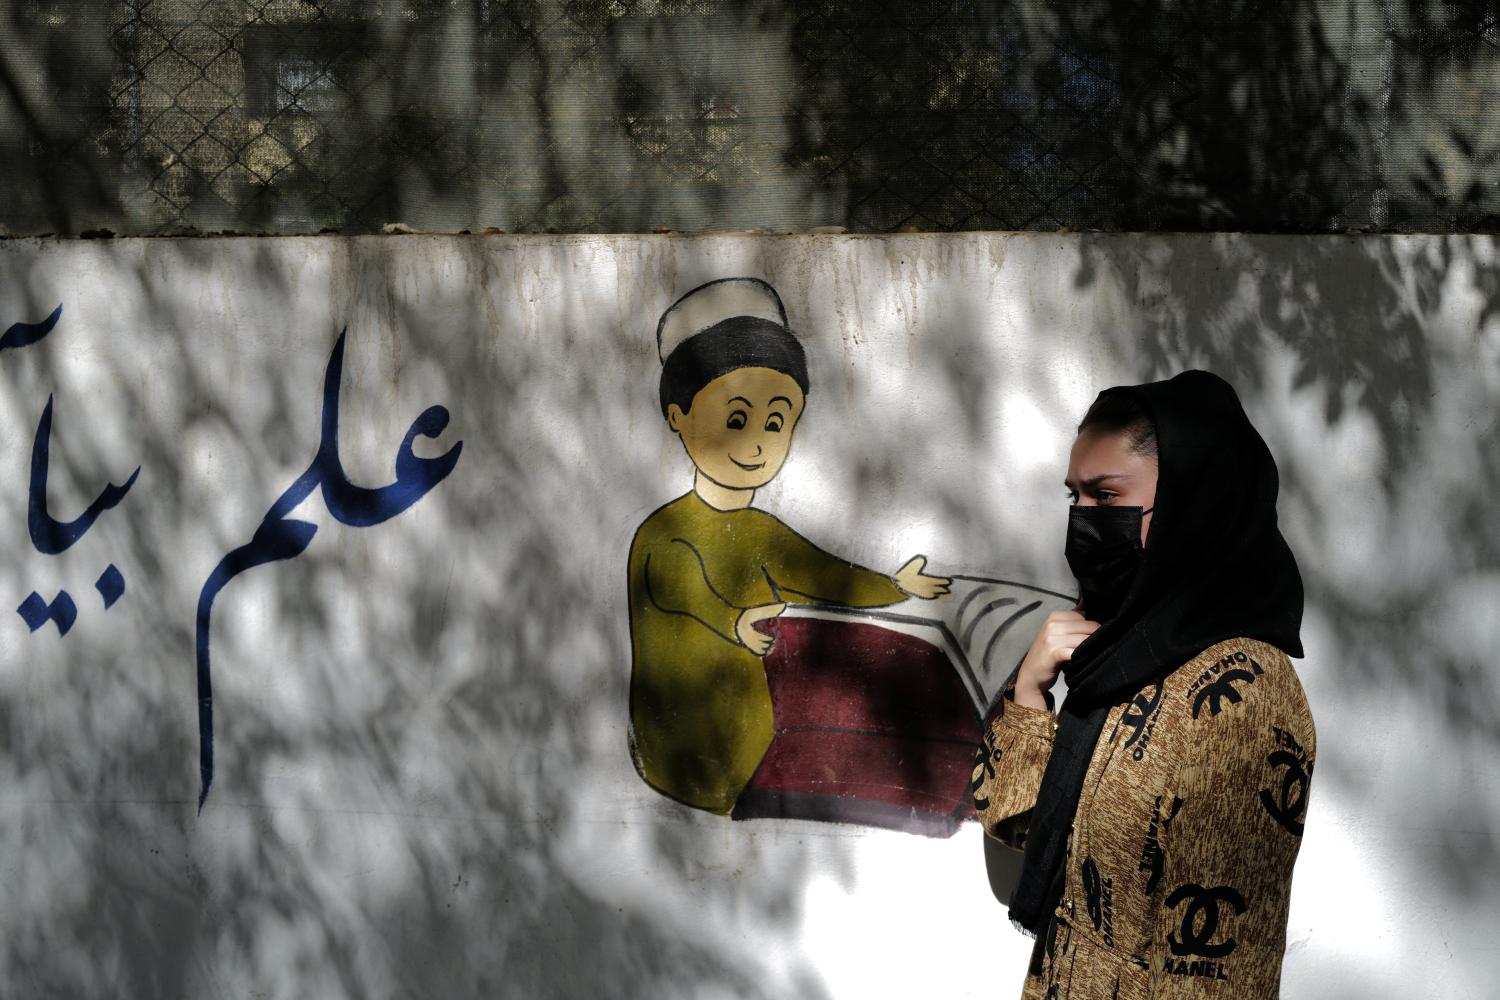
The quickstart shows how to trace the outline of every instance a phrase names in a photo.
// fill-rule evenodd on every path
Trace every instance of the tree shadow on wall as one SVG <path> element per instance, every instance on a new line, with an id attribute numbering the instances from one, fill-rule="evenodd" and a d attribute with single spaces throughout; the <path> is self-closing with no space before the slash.
<path id="1" fill-rule="evenodd" d="M 1500 463 L 1493 445 L 1500 421 L 1482 401 L 1487 356 L 1480 345 L 1500 312 L 1500 268 L 1491 239 L 1455 236 L 1435 240 L 1127 237 L 1084 237 L 1075 281 L 1083 293 L 1118 280 L 1124 298 L 1141 309 L 1134 325 L 1116 332 L 1115 351 L 1139 366 L 1141 379 L 1165 378 L 1187 368 L 1203 367 L 1230 379 L 1262 425 L 1281 437 L 1282 519 L 1298 530 L 1309 614 L 1332 638 L 1336 662 L 1308 662 L 1305 671 L 1336 672 L 1335 687 L 1378 698 L 1392 715 L 1431 713 L 1443 723 L 1431 749 L 1462 769 L 1500 753 L 1500 697 L 1485 644 L 1493 639 L 1493 577 L 1500 560 L 1500 541 L 1490 499 L 1500 487 Z M 1449 798 L 1412 867 L 1438 876 L 1445 898 L 1479 906 L 1484 889 L 1472 873 L 1500 865 L 1500 837 L 1487 806 Z M 1373 778 L 1346 749 L 1332 743 L 1320 758 L 1320 776 L 1358 794 Z M 1341 449 L 1353 448 L 1373 470 L 1341 479 Z M 1315 402 L 1314 415 L 1269 410 L 1286 393 Z M 1352 539 L 1371 548 L 1361 557 L 1337 549 Z M 1371 824 L 1409 822 L 1406 816 L 1369 817 Z M 1366 428 L 1369 434 L 1350 439 L 1350 428 Z"/>
<path id="2" fill-rule="evenodd" d="M 559 341 L 527 344 L 513 329 L 493 326 L 466 282 L 418 302 L 400 298 L 404 247 L 376 239 L 336 250 L 399 334 L 399 410 L 447 403 L 466 449 L 457 471 L 409 514 L 432 520 L 408 535 L 400 520 L 364 530 L 323 524 L 307 553 L 237 578 L 216 607 L 214 640 L 219 774 L 205 809 L 198 814 L 191 603 L 166 598 L 185 552 L 225 552 L 247 540 L 261 514 L 317 446 L 321 362 L 289 372 L 285 352 L 252 346 L 278 335 L 332 342 L 336 329 L 225 331 L 223 358 L 193 347 L 205 334 L 192 318 L 90 336 L 175 359 L 157 383 L 121 376 L 119 419 L 140 428 L 141 488 L 101 528 L 130 579 L 126 618 L 89 618 L 65 638 L 49 626 L 27 641 L 67 653 L 66 669 L 42 673 L 24 656 L 7 666 L 28 680 L 0 695 L 9 788 L 4 853 L 18 862 L 8 884 L 17 931 L 0 946 L 0 978 L 28 996 L 198 996 L 232 982 L 274 996 L 724 996 L 827 995 L 807 961 L 777 954 L 778 978 L 767 978 L 764 955 L 723 931 L 725 923 L 784 944 L 802 923 L 800 891 L 815 875 L 849 878 L 844 851 L 822 838 L 721 836 L 729 821 L 665 807 L 643 811 L 623 739 L 628 659 L 619 618 L 600 609 L 600 590 L 623 589 L 623 574 L 599 581 L 574 547 L 578 524 L 536 484 L 561 483 L 586 500 L 567 441 L 508 428 L 557 351 L 598 351 L 588 315 L 558 317 Z M 215 287 L 253 274 L 267 302 L 295 302 L 299 293 L 279 249 L 255 242 L 231 265 L 220 242 L 155 241 L 116 247 L 140 254 L 137 282 L 150 316 L 184 317 L 181 288 Z M 631 401 L 617 380 L 632 345 L 616 345 L 621 355 L 578 369 L 571 402 L 610 429 L 628 424 Z M 187 443 L 211 438 L 258 492 L 205 515 L 202 476 L 187 468 Z M 0 358 L 5 397 L 39 404 L 70 346 L 66 320 L 22 367 Z M 119 460 L 90 444 L 83 400 L 59 398 L 78 414 L 54 457 L 56 481 L 90 483 Z M 611 481 L 622 505 L 644 507 L 661 487 L 650 467 Z M 0 574 L 11 593 L 36 585 L 18 560 Z M 288 628 L 247 627 L 235 609 L 250 606 Z M 613 763 L 633 784 L 618 793 L 594 776 Z M 225 395 L 226 380 L 259 387 L 252 407 Z M 494 257 L 476 241 L 468 265 L 479 283 Z M 162 551 L 164 530 L 192 528 L 179 552 Z M 350 345 L 375 333 L 353 316 Z M 358 567 L 402 567 L 366 579 Z M 7 307 L 34 317 L 39 301 Z M 456 322 L 435 327 L 433 309 Z"/>

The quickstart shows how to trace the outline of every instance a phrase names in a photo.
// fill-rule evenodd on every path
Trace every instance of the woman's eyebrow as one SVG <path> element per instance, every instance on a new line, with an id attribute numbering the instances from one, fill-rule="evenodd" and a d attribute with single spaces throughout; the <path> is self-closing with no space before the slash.
<path id="1" fill-rule="evenodd" d="M 732 403 L 738 401 L 749 407 L 754 408 L 754 404 L 747 399 L 741 396 L 733 396 L 727 402 Z"/>
<path id="2" fill-rule="evenodd" d="M 1129 474 L 1119 473 L 1106 473 L 1085 480 L 1076 488 L 1082 490 L 1091 490 L 1096 489 L 1104 483 L 1111 480 L 1132 478 Z M 1071 489 L 1075 488 L 1071 480 L 1065 480 L 1064 485 Z"/>
<path id="3" fill-rule="evenodd" d="M 768 403 L 768 407 L 779 401 L 784 402 L 789 408 L 791 405 L 791 401 L 789 398 L 782 396 L 771 397 Z"/>

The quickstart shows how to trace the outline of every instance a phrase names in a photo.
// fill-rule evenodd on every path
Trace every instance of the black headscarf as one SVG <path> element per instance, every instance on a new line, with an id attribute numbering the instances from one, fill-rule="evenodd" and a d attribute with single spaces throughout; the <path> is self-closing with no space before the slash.
<path id="1" fill-rule="evenodd" d="M 1155 422 L 1159 466 L 1154 511 L 1140 568 L 1118 614 L 1080 644 L 1062 670 L 1069 692 L 1060 710 L 1054 745 L 1029 826 L 1020 878 L 1009 904 L 1012 921 L 1033 934 L 1043 931 L 1062 895 L 1067 841 L 1090 760 L 1109 711 L 1217 642 L 1236 637 L 1256 638 L 1299 658 L 1303 589 L 1295 559 L 1277 527 L 1278 476 L 1273 457 L 1247 417 L 1231 385 L 1204 371 L 1187 371 L 1167 381 L 1104 390 L 1135 395 Z"/>

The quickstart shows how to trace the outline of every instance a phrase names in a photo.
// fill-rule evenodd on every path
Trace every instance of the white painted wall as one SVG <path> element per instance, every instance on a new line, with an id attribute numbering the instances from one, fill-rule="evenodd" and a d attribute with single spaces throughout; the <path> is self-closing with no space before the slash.
<path id="1" fill-rule="evenodd" d="M 946 840 L 789 820 L 734 823 L 674 806 L 641 784 L 626 757 L 625 554 L 636 524 L 690 484 L 690 467 L 655 410 L 654 319 L 680 292 L 715 276 L 758 274 L 778 286 L 811 357 L 813 393 L 790 463 L 759 502 L 831 549 L 882 569 L 923 551 L 935 570 L 992 574 L 1064 588 L 1062 469 L 1071 427 L 1098 388 L 1207 366 L 1233 381 L 1282 465 L 1284 526 L 1307 579 L 1306 659 L 1298 663 L 1319 728 L 1319 759 L 1294 896 L 1283 992 L 1291 998 L 1483 997 L 1500 962 L 1500 714 L 1493 654 L 1500 645 L 1500 259 L 1491 240 L 980 235 L 891 237 L 494 237 L 0 243 L 0 328 L 65 307 L 51 335 L 0 360 L 0 993 L 18 996 L 256 996 L 1003 997 L 1018 993 L 1027 947 L 987 888 L 978 827 Z M 342 526 L 313 494 L 296 514 L 320 527 L 304 555 L 244 573 L 220 595 L 213 624 L 219 777 L 198 815 L 193 610 L 206 577 L 315 455 L 324 364 L 347 324 L 340 449 L 351 480 L 383 485 L 410 420 L 432 403 L 448 406 L 453 422 L 420 456 L 464 444 L 455 473 L 404 515 L 372 528 Z M 50 509 L 72 518 L 105 486 L 143 469 L 129 496 L 63 555 L 40 555 L 25 530 L 32 437 L 49 394 L 54 397 Z M 65 587 L 78 601 L 77 625 L 31 632 L 12 607 Z M 92 582 L 111 561 L 125 574 L 126 595 L 106 612 Z"/>

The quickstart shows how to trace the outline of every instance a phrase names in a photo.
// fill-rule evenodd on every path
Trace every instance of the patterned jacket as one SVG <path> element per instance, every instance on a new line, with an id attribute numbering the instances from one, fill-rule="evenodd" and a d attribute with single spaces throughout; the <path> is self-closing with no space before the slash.
<path id="1" fill-rule="evenodd" d="M 1260 642 L 1238 638 L 1215 645 L 1109 714 L 1090 762 L 1069 842 L 1064 895 L 1046 933 L 1039 938 L 1025 982 L 1022 1000 L 1160 1000 L 1209 997 L 1255 1000 L 1278 997 L 1293 864 L 1300 846 L 1316 747 L 1314 726 L 1300 681 L 1283 651 Z M 975 805 L 987 833 L 1019 849 L 1052 746 L 1055 724 L 1051 713 L 1006 700 L 987 732 L 973 776 Z"/>

